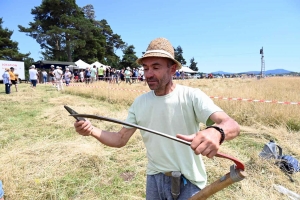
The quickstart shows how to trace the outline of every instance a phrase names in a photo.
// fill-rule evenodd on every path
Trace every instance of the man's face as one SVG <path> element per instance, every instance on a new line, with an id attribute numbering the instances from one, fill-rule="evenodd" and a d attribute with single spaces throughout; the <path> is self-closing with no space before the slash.
<path id="1" fill-rule="evenodd" d="M 142 64 L 144 68 L 144 75 L 150 89 L 155 91 L 155 92 L 158 96 L 159 94 L 164 92 L 166 88 L 166 85 L 171 82 L 173 76 L 176 70 L 176 65 L 172 65 L 168 66 L 169 61 L 167 58 L 155 57 L 147 57 L 142 59 Z"/>

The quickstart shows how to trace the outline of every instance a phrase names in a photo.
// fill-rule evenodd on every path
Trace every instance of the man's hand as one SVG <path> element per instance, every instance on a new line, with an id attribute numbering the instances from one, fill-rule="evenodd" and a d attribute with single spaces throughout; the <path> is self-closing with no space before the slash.
<path id="1" fill-rule="evenodd" d="M 202 154 L 204 156 L 208 156 L 206 157 L 211 158 L 216 155 L 219 149 L 220 144 L 219 146 L 221 136 L 219 132 L 217 130 L 210 128 L 211 129 L 207 129 L 197 132 L 196 134 L 190 135 L 185 135 L 177 134 L 176 137 L 187 141 L 191 142 L 191 147 L 196 155 Z"/>
<path id="2" fill-rule="evenodd" d="M 76 132 L 77 132 L 81 135 L 84 136 L 88 136 L 92 135 L 93 131 L 93 127 L 90 121 L 86 120 L 87 121 L 76 121 L 74 124 L 74 125 Z"/>

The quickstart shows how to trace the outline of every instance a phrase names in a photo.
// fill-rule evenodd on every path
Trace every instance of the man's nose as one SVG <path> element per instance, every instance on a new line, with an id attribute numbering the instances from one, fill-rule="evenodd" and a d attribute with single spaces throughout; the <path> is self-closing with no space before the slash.
<path id="1" fill-rule="evenodd" d="M 153 77 L 154 74 L 152 69 L 147 69 L 149 70 L 145 71 L 144 76 L 145 74 L 145 78 L 149 78 Z"/>

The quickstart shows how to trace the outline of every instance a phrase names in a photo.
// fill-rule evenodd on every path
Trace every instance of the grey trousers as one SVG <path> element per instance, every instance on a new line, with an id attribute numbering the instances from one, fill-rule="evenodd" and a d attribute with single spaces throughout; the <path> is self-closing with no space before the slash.
<path id="1" fill-rule="evenodd" d="M 146 199 L 149 200 L 173 200 L 173 198 L 171 192 L 171 177 L 167 176 L 162 173 L 158 173 L 160 174 L 151 175 L 147 175 L 146 192 Z M 186 200 L 194 195 L 200 191 L 200 189 L 182 176 L 183 180 L 181 182 L 180 190 L 180 194 L 178 198 L 178 200 Z"/>

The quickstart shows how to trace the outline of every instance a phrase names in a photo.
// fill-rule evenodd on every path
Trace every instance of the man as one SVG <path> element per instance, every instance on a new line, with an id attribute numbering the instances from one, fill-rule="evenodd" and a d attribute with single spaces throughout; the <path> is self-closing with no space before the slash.
<path id="1" fill-rule="evenodd" d="M 99 69 L 98 67 L 98 78 L 99 80 L 103 80 L 104 74 L 104 70 L 102 64 Z"/>
<path id="2" fill-rule="evenodd" d="M 18 92 L 17 84 L 17 80 L 14 72 L 14 69 L 15 68 L 11 67 L 9 73 L 11 82 L 11 86 L 14 85 L 15 85 L 16 92 Z"/>
<path id="3" fill-rule="evenodd" d="M 10 87 L 11 81 L 9 73 L 9 68 L 5 68 L 5 71 L 2 75 L 3 80 L 3 84 L 5 84 L 5 92 L 6 94 L 10 94 Z"/>
<path id="4" fill-rule="evenodd" d="M 89 67 L 86 67 L 86 69 L 84 73 L 85 83 L 88 84 L 90 83 L 91 79 L 91 72 Z"/>
<path id="5" fill-rule="evenodd" d="M 66 85 L 67 86 L 69 86 L 72 76 L 72 74 L 69 69 L 70 68 L 66 68 L 66 73 L 65 71 L 64 77 Z"/>
<path id="6" fill-rule="evenodd" d="M 132 74 L 130 68 L 131 67 L 127 67 L 124 73 L 126 82 L 127 83 L 131 84 L 131 80 L 130 79 Z"/>
<path id="7" fill-rule="evenodd" d="M 36 87 L 38 77 L 38 73 L 36 69 L 35 70 L 35 65 L 32 65 L 29 70 L 29 77 L 31 82 L 31 86 L 35 89 Z"/>
<path id="8" fill-rule="evenodd" d="M 133 68 L 132 73 L 132 83 L 136 83 L 137 81 L 137 77 L 136 70 L 137 69 Z"/>
<path id="9" fill-rule="evenodd" d="M 189 87 L 180 85 L 173 82 L 172 78 L 176 71 L 180 69 L 181 65 L 178 61 L 174 59 L 174 50 L 172 45 L 166 38 L 157 38 L 150 43 L 143 57 L 138 59 L 137 63 L 143 66 L 145 78 L 151 91 L 136 98 L 129 110 L 126 122 L 135 124 L 180 138 L 181 139 L 191 142 L 190 148 L 175 141 L 144 131 L 140 131 L 147 150 L 148 163 L 147 168 L 147 176 L 146 199 L 173 199 L 170 189 L 171 187 L 169 174 L 173 171 L 181 171 L 183 182 L 180 187 L 180 193 L 179 200 L 187 199 L 196 194 L 201 189 L 205 187 L 207 181 L 207 177 L 203 161 L 201 155 L 211 158 L 216 155 L 223 141 L 232 139 L 239 134 L 239 125 L 223 111 L 219 107 L 214 104 L 212 100 L 199 89 Z M 118 132 L 110 132 L 93 127 L 89 121 L 86 121 L 78 121 L 74 123 L 75 128 L 78 133 L 84 136 L 92 136 L 105 145 L 113 147 L 124 147 L 137 128 L 125 126 Z M 205 123 L 208 127 L 206 129 L 199 131 L 199 122 Z"/>
<path id="10" fill-rule="evenodd" d="M 55 71 L 54 66 L 55 65 L 51 65 L 50 72 L 49 72 L 51 83 L 52 81 L 52 86 L 55 87 L 56 87 L 56 83 L 54 71 Z"/>
<path id="11" fill-rule="evenodd" d="M 58 67 L 57 65 L 56 70 L 54 70 L 54 74 L 56 82 L 57 88 L 58 91 L 63 90 L 63 71 L 60 69 L 62 69 L 59 65 Z"/>
<path id="12" fill-rule="evenodd" d="M 95 64 L 90 70 L 91 78 L 91 83 L 95 82 L 96 80 L 97 72 Z"/>

